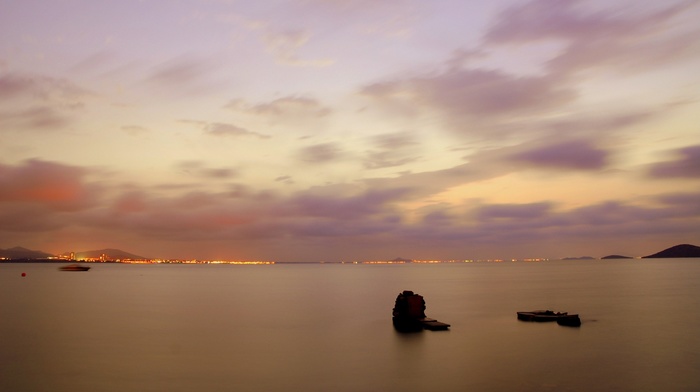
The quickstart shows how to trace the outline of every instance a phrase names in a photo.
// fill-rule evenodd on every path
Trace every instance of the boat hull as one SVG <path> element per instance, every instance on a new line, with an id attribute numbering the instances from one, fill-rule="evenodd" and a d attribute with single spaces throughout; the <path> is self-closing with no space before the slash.
<path id="1" fill-rule="evenodd" d="M 90 270 L 91 267 L 74 264 L 75 265 L 70 265 L 64 266 L 59 268 L 60 271 L 73 272 L 82 272 Z"/>

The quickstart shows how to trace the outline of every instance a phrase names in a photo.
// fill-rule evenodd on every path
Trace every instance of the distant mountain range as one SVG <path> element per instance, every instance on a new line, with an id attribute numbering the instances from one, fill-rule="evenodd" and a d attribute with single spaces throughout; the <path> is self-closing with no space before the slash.
<path id="1" fill-rule="evenodd" d="M 11 259 L 44 259 L 53 256 L 53 255 L 45 252 L 27 249 L 22 247 L 15 247 L 7 249 L 0 249 L 0 258 Z"/>
<path id="2" fill-rule="evenodd" d="M 93 250 L 89 251 L 75 252 L 74 256 L 76 260 L 87 259 L 91 258 L 94 259 L 100 258 L 104 253 L 106 260 L 129 259 L 133 259 L 138 260 L 147 258 L 136 255 L 117 249 L 102 249 L 100 250 Z M 21 247 L 14 247 L 7 249 L 0 249 L 0 258 L 15 260 L 28 260 L 45 259 L 55 257 L 55 255 L 46 252 L 28 249 Z M 63 257 L 70 257 L 70 251 L 59 255 Z"/>

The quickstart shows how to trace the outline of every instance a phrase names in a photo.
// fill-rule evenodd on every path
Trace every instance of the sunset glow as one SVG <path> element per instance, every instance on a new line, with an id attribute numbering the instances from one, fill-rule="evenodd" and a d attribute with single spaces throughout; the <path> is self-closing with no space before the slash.
<path id="1" fill-rule="evenodd" d="M 619 254 L 642 257 L 679 243 L 700 243 L 700 1 L 641 2 L 629 0 L 364 1 L 296 0 L 247 2 L 222 0 L 152 1 L 0 1 L 0 249 L 18 246 L 55 253 L 116 247 L 151 259 L 317 261 L 418 259 L 423 260 L 512 260 Z"/>

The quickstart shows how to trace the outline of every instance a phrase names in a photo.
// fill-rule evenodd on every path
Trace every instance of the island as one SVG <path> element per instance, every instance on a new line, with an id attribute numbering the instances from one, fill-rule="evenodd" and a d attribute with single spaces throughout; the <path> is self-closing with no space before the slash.
<path id="1" fill-rule="evenodd" d="M 700 247 L 694 245 L 686 244 L 680 244 L 682 245 L 677 245 L 654 254 L 642 257 L 643 258 L 700 258 Z"/>

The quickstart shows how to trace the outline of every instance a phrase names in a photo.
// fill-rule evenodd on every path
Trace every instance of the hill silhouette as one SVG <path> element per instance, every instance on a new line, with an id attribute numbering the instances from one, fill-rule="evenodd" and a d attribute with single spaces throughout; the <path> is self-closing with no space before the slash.
<path id="1" fill-rule="evenodd" d="M 682 245 L 677 245 L 654 254 L 647 256 L 642 257 L 644 258 L 700 258 L 700 247 L 694 245 L 686 244 L 680 244 Z"/>
<path id="2" fill-rule="evenodd" d="M 53 255 L 45 252 L 27 249 L 22 247 L 17 246 L 12 248 L 6 249 L 0 249 L 0 258 L 5 258 L 14 260 L 23 259 L 44 259 L 53 256 Z"/>
<path id="3" fill-rule="evenodd" d="M 82 259 L 94 259 L 99 258 L 104 254 L 106 260 L 113 260 L 130 259 L 139 260 L 148 259 L 145 257 L 129 253 L 122 250 L 109 248 L 107 249 L 94 250 L 75 252 L 75 259 L 79 260 Z M 70 254 L 65 252 L 63 255 L 67 256 Z"/>

